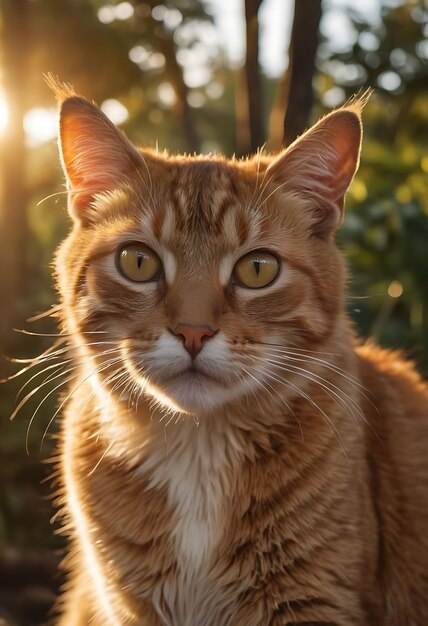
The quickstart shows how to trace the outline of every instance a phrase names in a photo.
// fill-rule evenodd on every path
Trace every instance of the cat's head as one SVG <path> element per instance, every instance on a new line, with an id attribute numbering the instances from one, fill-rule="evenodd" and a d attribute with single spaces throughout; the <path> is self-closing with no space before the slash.
<path id="1" fill-rule="evenodd" d="M 171 156 L 151 150 L 137 150 L 92 102 L 67 92 L 62 98 L 60 118 L 60 150 L 69 192 L 69 208 L 75 226 L 56 257 L 66 330 L 83 343 L 102 383 L 114 394 L 126 394 L 132 390 L 167 407 L 190 413 L 204 413 L 245 396 L 279 393 L 280 384 L 290 394 L 300 384 L 292 361 L 324 349 L 343 315 L 343 264 L 334 242 L 334 233 L 342 218 L 344 196 L 358 165 L 361 137 L 360 104 L 356 102 L 325 117 L 286 150 L 275 156 L 259 155 L 245 161 L 214 156 Z M 288 366 L 283 360 L 287 350 Z"/>

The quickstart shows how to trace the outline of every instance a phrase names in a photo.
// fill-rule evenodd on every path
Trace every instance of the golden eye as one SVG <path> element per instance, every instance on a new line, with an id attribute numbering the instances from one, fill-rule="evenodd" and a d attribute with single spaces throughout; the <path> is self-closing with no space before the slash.
<path id="1" fill-rule="evenodd" d="M 264 287 L 272 283 L 278 274 L 279 270 L 279 261 L 273 254 L 263 251 L 255 251 L 247 254 L 240 259 L 236 264 L 234 270 L 235 277 L 241 285 L 250 288 L 255 289 Z"/>
<path id="2" fill-rule="evenodd" d="M 136 282 L 145 282 L 155 280 L 160 276 L 162 267 L 159 257 L 149 248 L 143 244 L 129 244 L 121 249 L 118 256 L 118 262 L 121 273 L 127 278 Z"/>

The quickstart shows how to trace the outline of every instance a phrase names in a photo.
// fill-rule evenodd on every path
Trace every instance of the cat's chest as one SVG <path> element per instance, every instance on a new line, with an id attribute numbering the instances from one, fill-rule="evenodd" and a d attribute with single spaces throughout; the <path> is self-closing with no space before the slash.
<path id="1" fill-rule="evenodd" d="M 75 457 L 73 466 L 75 473 L 85 477 L 84 481 L 78 481 L 80 497 L 95 533 L 97 559 L 112 594 L 121 598 L 120 605 L 132 607 L 135 602 L 149 602 L 165 626 L 228 626 L 236 609 L 230 590 L 226 590 L 217 566 L 222 556 L 220 546 L 229 530 L 232 502 L 239 484 L 244 458 L 244 446 L 234 431 L 221 423 L 195 425 L 191 420 L 174 425 L 163 437 L 153 438 L 143 449 L 139 462 L 127 467 L 125 460 L 127 452 L 126 447 L 114 448 L 115 456 L 113 460 L 98 447 L 88 458 L 83 453 Z"/>
<path id="2" fill-rule="evenodd" d="M 168 504 L 174 518 L 172 533 L 174 540 L 177 562 L 196 570 L 200 569 L 211 553 L 218 540 L 221 529 L 221 512 L 224 506 L 224 493 L 221 485 L 230 478 L 224 475 L 227 469 L 221 460 L 213 458 L 210 452 L 193 445 L 189 445 L 172 452 L 165 450 L 156 450 L 149 460 L 145 463 L 142 469 L 154 466 L 148 488 L 166 488 Z"/>
<path id="3" fill-rule="evenodd" d="M 228 613 L 224 605 L 227 601 L 221 589 L 221 581 L 217 580 L 213 572 L 219 556 L 219 543 L 225 531 L 228 519 L 228 505 L 237 475 L 237 467 L 239 463 L 239 452 L 222 429 L 196 428 L 194 424 L 181 425 L 166 444 L 155 447 L 140 469 L 151 473 L 149 489 L 166 488 L 168 506 L 172 512 L 171 538 L 175 564 L 174 575 L 159 584 L 152 597 L 155 609 L 168 626 L 197 626 L 211 625 L 212 614 Z M 166 604 L 173 619 L 164 614 Z"/>

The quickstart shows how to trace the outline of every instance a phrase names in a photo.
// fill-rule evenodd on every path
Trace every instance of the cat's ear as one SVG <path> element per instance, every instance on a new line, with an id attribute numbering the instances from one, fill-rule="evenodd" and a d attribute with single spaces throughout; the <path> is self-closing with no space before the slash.
<path id="1" fill-rule="evenodd" d="M 323 118 L 279 155 L 269 166 L 268 172 L 279 185 L 283 185 L 284 191 L 292 191 L 310 200 L 312 204 L 310 214 L 314 235 L 323 236 L 335 230 L 343 218 L 344 196 L 358 167 L 362 135 L 361 112 L 364 102 L 359 99 L 348 106 L 334 111 Z"/>
<path id="2" fill-rule="evenodd" d="M 66 178 L 69 195 L 68 203 L 70 212 L 74 218 L 83 223 L 93 222 L 97 217 L 93 204 L 94 196 L 99 193 L 113 189 L 120 185 L 142 165 L 142 157 L 126 137 L 106 116 L 97 106 L 84 98 L 73 93 L 70 87 L 55 83 L 53 87 L 60 102 L 59 143 L 61 159 Z"/>

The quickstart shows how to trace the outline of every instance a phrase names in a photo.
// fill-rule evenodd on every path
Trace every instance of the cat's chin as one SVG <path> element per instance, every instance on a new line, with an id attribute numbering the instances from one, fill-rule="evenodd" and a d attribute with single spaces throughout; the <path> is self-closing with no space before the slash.
<path id="1" fill-rule="evenodd" d="M 225 382 L 211 375 L 192 370 L 187 370 L 181 374 L 170 378 L 162 382 L 145 384 L 145 394 L 158 403 L 163 408 L 173 411 L 192 415 L 209 413 L 225 404 L 237 396 L 239 392 L 236 385 L 225 385 Z"/>

